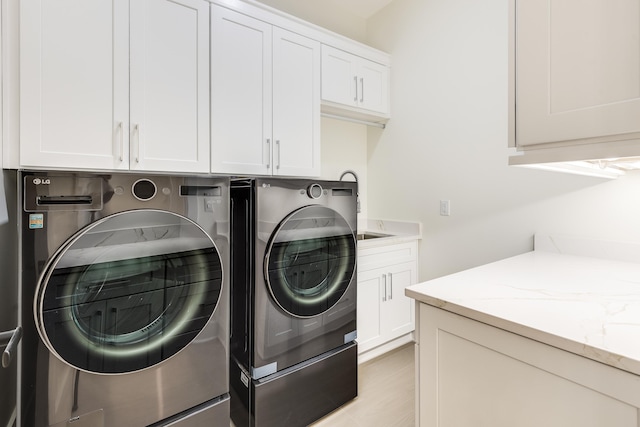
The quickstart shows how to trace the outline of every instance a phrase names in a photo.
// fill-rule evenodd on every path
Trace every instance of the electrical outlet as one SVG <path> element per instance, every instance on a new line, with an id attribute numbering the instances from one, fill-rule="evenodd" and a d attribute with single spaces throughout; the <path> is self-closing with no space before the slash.
<path id="1" fill-rule="evenodd" d="M 443 216 L 450 216 L 450 201 L 448 200 L 440 200 L 440 215 Z"/>

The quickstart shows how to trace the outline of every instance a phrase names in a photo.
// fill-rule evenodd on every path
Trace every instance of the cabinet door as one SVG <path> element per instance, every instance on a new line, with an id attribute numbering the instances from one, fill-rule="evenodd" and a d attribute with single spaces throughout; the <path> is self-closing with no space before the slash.
<path id="1" fill-rule="evenodd" d="M 361 353 L 375 347 L 383 342 L 381 319 L 380 312 L 383 295 L 382 276 L 379 269 L 370 271 L 358 272 L 357 291 L 357 333 L 358 351 Z"/>
<path id="2" fill-rule="evenodd" d="M 129 112 L 128 105 L 129 77 L 128 0 L 97 0 L 88 2 L 84 0 L 36 0 L 20 2 L 20 166 L 113 169 L 128 169 L 128 140 Z"/>
<path id="3" fill-rule="evenodd" d="M 388 69 L 386 66 L 370 61 L 361 58 L 359 62 L 358 73 L 358 105 L 362 108 L 382 113 L 389 113 L 389 100 Z"/>
<path id="4" fill-rule="evenodd" d="M 414 262 L 411 262 L 393 266 L 385 270 L 382 277 L 383 295 L 383 302 L 381 306 L 381 322 L 384 326 L 384 330 L 390 340 L 410 332 L 414 330 L 414 304 L 413 300 L 406 296 L 404 291 L 406 287 L 416 283 L 416 266 Z"/>
<path id="5" fill-rule="evenodd" d="M 354 106 L 358 106 L 358 98 L 357 93 L 358 87 L 357 64 L 357 57 L 341 50 L 326 45 L 322 45 L 322 99 L 328 101 L 346 105 Z"/>
<path id="6" fill-rule="evenodd" d="M 220 173 L 255 174 L 260 175 L 271 174 L 272 168 L 271 148 L 273 144 L 271 138 L 272 133 L 271 114 L 272 97 L 271 87 L 272 75 L 271 38 L 272 26 L 263 22 L 216 5 L 211 5 L 211 74 L 212 172 Z"/>
<path id="7" fill-rule="evenodd" d="M 131 169 L 138 170 L 209 172 L 209 140 L 209 4 L 202 0 L 145 0 L 131 2 L 131 110 L 130 145 Z"/>
<path id="8" fill-rule="evenodd" d="M 516 144 L 522 146 L 559 141 L 617 136 L 615 139 L 626 139 L 624 134 L 640 131 L 640 24 L 640 1 L 626 0 L 613 3 L 607 0 L 577 0 L 555 1 L 517 0 L 516 36 Z"/>
<path id="9" fill-rule="evenodd" d="M 320 43 L 279 28 L 273 28 L 273 35 L 273 151 L 274 175 L 303 176 L 320 176 Z"/>

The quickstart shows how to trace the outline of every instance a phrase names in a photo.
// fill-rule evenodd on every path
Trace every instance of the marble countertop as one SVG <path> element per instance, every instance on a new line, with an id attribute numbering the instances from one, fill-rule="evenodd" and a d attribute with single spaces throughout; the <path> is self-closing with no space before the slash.
<path id="1" fill-rule="evenodd" d="M 627 243 L 618 245 L 611 242 L 587 241 L 536 236 L 536 250 L 528 253 L 408 287 L 405 294 L 419 301 L 565 350 L 635 374 L 640 376 L 640 256 L 640 245 Z"/>
<path id="2" fill-rule="evenodd" d="M 379 220 L 367 219 L 363 226 L 359 226 L 358 234 L 365 233 L 370 233 L 384 236 L 371 239 L 358 241 L 358 248 L 366 248 L 392 244 L 415 240 L 422 238 L 421 224 L 414 222 L 407 222 L 383 220 Z"/>

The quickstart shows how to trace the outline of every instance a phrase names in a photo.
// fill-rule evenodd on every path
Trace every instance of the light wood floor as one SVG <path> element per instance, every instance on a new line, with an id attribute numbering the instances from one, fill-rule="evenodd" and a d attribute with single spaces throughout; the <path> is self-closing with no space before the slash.
<path id="1" fill-rule="evenodd" d="M 415 423 L 415 391 L 414 344 L 408 344 L 359 366 L 358 391 L 358 397 L 310 426 L 314 427 L 413 427 Z"/>

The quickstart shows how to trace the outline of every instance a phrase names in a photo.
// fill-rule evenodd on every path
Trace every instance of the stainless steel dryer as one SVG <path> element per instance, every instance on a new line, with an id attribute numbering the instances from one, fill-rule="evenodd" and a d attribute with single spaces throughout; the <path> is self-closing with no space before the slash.
<path id="1" fill-rule="evenodd" d="M 145 426 L 229 426 L 228 363 L 228 288 L 229 233 L 228 178 L 217 178 L 47 172 L 12 172 L 22 195 L 20 230 L 22 242 L 22 323 L 24 330 L 21 354 L 20 422 L 24 426 L 72 426 L 76 427 Z"/>
<path id="2" fill-rule="evenodd" d="M 232 210 L 232 321 L 230 378 L 232 393 L 232 419 L 236 426 L 304 426 L 328 413 L 357 395 L 356 300 L 356 183 L 294 179 L 259 178 L 231 181 Z"/>

